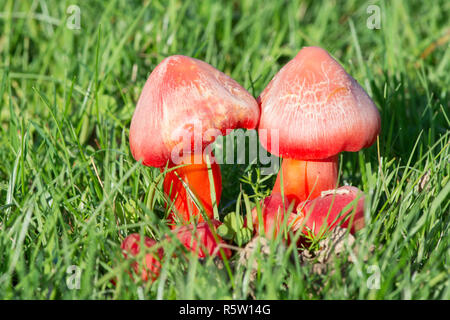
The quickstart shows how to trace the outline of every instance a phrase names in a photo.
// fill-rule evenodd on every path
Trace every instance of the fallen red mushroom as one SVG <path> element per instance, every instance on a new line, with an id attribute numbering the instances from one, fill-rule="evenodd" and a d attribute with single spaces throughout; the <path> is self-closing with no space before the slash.
<path id="1" fill-rule="evenodd" d="M 264 235 L 267 239 L 272 239 L 276 238 L 284 226 L 285 226 L 288 231 L 292 226 L 297 224 L 299 219 L 303 220 L 303 217 L 296 215 L 294 206 L 290 206 L 287 197 L 283 199 L 280 194 L 273 194 L 262 201 L 260 214 L 263 222 L 260 224 L 258 212 L 256 206 L 252 211 L 253 226 L 255 234 L 260 235 Z M 261 227 L 265 228 L 263 233 Z M 287 221 L 284 219 L 288 215 Z"/>
<path id="2" fill-rule="evenodd" d="M 160 273 L 161 269 L 161 263 L 163 258 L 164 252 L 161 247 L 153 252 L 145 253 L 144 259 L 141 261 L 136 261 L 132 262 L 132 267 L 135 274 L 140 276 L 143 281 L 153 281 L 157 279 Z M 125 259 L 133 259 L 140 254 L 141 250 L 141 238 L 139 234 L 135 233 L 126 237 L 123 241 L 121 245 L 122 252 Z M 150 252 L 150 248 L 157 244 L 156 241 L 145 236 L 142 243 L 147 249 L 143 249 Z"/>
<path id="3" fill-rule="evenodd" d="M 299 217 L 298 222 L 293 228 L 294 233 L 302 225 L 304 225 L 303 232 L 304 234 L 311 232 L 315 236 L 334 229 L 338 225 L 343 228 L 349 228 L 352 234 L 364 227 L 364 194 L 357 188 L 350 186 L 344 186 L 337 189 L 326 191 L 320 196 L 312 200 L 308 200 L 300 203 L 296 208 L 296 212 Z"/>
<path id="4" fill-rule="evenodd" d="M 173 231 L 178 239 L 188 250 L 197 254 L 199 258 L 216 255 L 223 260 L 221 249 L 223 254 L 227 259 L 230 258 L 232 253 L 230 249 L 226 247 L 226 243 L 216 232 L 214 235 L 207 221 L 202 223 L 181 226 L 173 230 Z M 216 220 L 211 220 L 211 225 L 216 229 L 221 223 Z"/>
<path id="5" fill-rule="evenodd" d="M 282 166 L 273 189 L 273 193 L 281 193 L 281 178 L 283 182 L 283 192 L 289 199 L 297 204 L 308 199 L 313 199 L 319 196 L 322 191 L 338 188 L 338 153 L 345 151 L 357 151 L 373 144 L 380 130 L 380 115 L 375 105 L 361 86 L 323 49 L 316 47 L 305 47 L 275 75 L 258 99 L 261 109 L 261 116 L 259 126 L 261 144 L 272 153 L 283 158 Z M 277 130 L 278 145 L 272 142 L 271 130 Z M 278 146 L 278 150 L 272 146 Z"/>
<path id="6" fill-rule="evenodd" d="M 207 165 L 203 155 L 205 148 L 213 142 L 218 135 L 224 135 L 237 128 L 255 129 L 259 119 L 259 107 L 252 95 L 231 78 L 205 62 L 185 56 L 178 55 L 165 58 L 151 73 L 142 91 L 130 125 L 130 148 L 134 158 L 142 161 L 143 165 L 163 168 L 168 164 L 172 169 L 175 165 L 188 164 L 182 168 L 176 169 L 167 175 L 164 184 L 164 190 L 174 204 L 169 219 L 173 221 L 178 219 L 180 223 L 191 223 L 191 217 L 199 217 L 200 209 L 192 199 L 192 195 L 196 196 L 209 218 L 213 218 L 213 209 L 214 203 L 218 205 L 221 193 L 221 182 L 220 167 L 216 164 L 211 165 L 215 189 L 216 199 L 211 199 L 210 192 L 211 188 L 208 176 Z M 189 187 L 190 193 L 185 191 L 185 185 Z M 177 175 L 185 182 L 180 184 Z M 178 217 L 175 212 L 182 212 Z"/>
<path id="7" fill-rule="evenodd" d="M 312 200 L 309 200 L 299 203 L 294 209 L 285 196 L 284 204 L 280 194 L 276 193 L 264 199 L 261 208 L 261 216 L 263 220 L 264 234 L 266 238 L 271 239 L 275 238 L 279 233 L 285 230 L 287 235 L 291 233 L 295 234 L 299 230 L 305 235 L 312 234 L 314 236 L 320 235 L 327 231 L 331 231 L 338 225 L 343 228 L 350 228 L 352 234 L 364 227 L 364 195 L 359 189 L 349 186 L 344 186 L 339 188 L 322 192 L 322 195 Z M 256 234 L 261 234 L 259 218 L 255 207 L 252 212 L 254 229 Z"/>

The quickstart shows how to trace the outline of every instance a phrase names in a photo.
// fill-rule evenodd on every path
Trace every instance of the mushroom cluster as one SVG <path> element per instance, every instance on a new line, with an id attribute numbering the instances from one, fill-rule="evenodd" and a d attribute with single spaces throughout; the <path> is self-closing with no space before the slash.
<path id="1" fill-rule="evenodd" d="M 179 241 L 190 251 L 196 252 L 200 258 L 216 254 L 223 258 L 229 258 L 232 254 L 215 230 L 221 223 L 214 209 L 219 205 L 222 189 L 220 168 L 210 147 L 216 138 L 238 128 L 258 130 L 262 146 L 283 160 L 271 195 L 262 201 L 261 216 L 254 209 L 252 213 L 255 233 L 271 238 L 278 235 L 283 227 L 292 232 L 319 234 L 338 225 L 355 232 L 364 226 L 364 195 L 358 188 L 338 185 L 338 154 L 345 151 L 357 151 L 373 144 L 380 130 L 380 116 L 375 105 L 361 86 L 323 49 L 316 47 L 305 47 L 277 73 L 257 99 L 234 80 L 205 62 L 189 57 L 179 55 L 167 57 L 151 73 L 142 90 L 131 122 L 129 139 L 132 156 L 144 165 L 159 168 L 165 175 L 163 186 L 169 212 L 167 222 Z M 163 257 L 162 248 L 156 252 L 147 253 L 142 272 L 136 264 L 132 267 L 144 280 L 157 278 Z M 125 259 L 130 255 L 137 256 L 139 236 L 131 235 L 122 243 Z M 155 245 L 155 241 L 147 238 L 142 242 L 148 249 Z"/>

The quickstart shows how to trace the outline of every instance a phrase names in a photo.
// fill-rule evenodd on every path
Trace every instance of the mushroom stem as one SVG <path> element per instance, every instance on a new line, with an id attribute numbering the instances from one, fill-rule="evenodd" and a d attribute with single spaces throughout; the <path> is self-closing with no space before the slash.
<path id="1" fill-rule="evenodd" d="M 271 194 L 281 193 L 281 174 L 283 177 L 283 192 L 289 202 L 295 201 L 295 205 L 303 201 L 310 200 L 320 196 L 322 191 L 338 188 L 338 154 L 329 158 L 321 160 L 311 160 L 307 161 L 303 160 L 287 159 L 283 159 L 282 166 Z"/>
<path id="2" fill-rule="evenodd" d="M 170 198 L 172 206 L 169 216 L 169 224 L 172 229 L 181 224 L 189 224 L 197 221 L 199 222 L 204 221 L 198 204 L 202 206 L 206 215 L 211 219 L 214 217 L 213 207 L 215 202 L 218 206 L 222 190 L 220 166 L 216 163 L 211 153 L 210 160 L 216 199 L 212 200 L 211 195 L 210 182 L 208 174 L 208 167 L 205 159 L 201 156 L 202 162 L 198 164 L 194 162 L 195 155 L 191 155 L 185 156 L 181 159 L 181 163 L 177 165 L 173 164 L 169 165 L 170 168 L 180 165 L 180 167 L 168 172 L 165 177 L 163 184 L 164 193 Z M 198 200 L 197 203 L 193 200 L 193 195 Z"/>

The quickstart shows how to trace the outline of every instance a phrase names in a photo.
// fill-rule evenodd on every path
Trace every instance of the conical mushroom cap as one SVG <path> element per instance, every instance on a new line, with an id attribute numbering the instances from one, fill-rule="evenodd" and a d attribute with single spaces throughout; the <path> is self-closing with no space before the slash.
<path id="1" fill-rule="evenodd" d="M 305 47 L 289 62 L 278 72 L 258 98 L 261 110 L 261 116 L 259 125 L 260 139 L 263 146 L 272 153 L 278 156 L 300 160 L 309 160 L 324 159 L 345 151 L 357 151 L 373 144 L 380 130 L 380 116 L 376 106 L 361 86 L 344 70 L 342 66 L 323 49 L 316 47 Z M 276 147 L 276 141 L 272 141 L 272 130 L 278 130 L 278 151 Z"/>
<path id="2" fill-rule="evenodd" d="M 253 96 L 234 80 L 205 62 L 185 56 L 177 55 L 166 58 L 153 70 L 145 84 L 137 104 L 130 126 L 130 148 L 134 158 L 138 160 L 142 160 L 144 165 L 156 167 L 163 167 L 174 153 L 180 156 L 186 153 L 195 153 L 202 152 L 205 147 L 214 141 L 218 135 L 224 135 L 228 129 L 244 128 L 253 130 L 257 125 L 259 118 L 259 108 Z"/>

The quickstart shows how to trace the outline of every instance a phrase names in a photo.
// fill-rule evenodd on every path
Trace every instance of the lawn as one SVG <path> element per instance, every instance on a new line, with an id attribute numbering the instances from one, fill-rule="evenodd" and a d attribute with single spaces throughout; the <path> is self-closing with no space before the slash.
<path id="1" fill-rule="evenodd" d="M 213 1 L 161 1 L 0 0 L 0 299 L 450 299 L 449 235 L 450 207 L 450 46 L 450 2 L 444 0 L 428 1 Z M 366 227 L 356 233 L 353 245 L 345 245 L 341 253 L 327 263 L 325 271 L 317 272 L 315 261 L 302 261 L 294 245 L 285 245 L 280 239 L 268 242 L 268 250 L 259 250 L 244 264 L 237 263 L 240 248 L 234 243 L 236 253 L 225 267 L 212 258 L 200 260 L 193 254 L 186 254 L 177 241 L 161 242 L 168 257 L 155 283 L 135 281 L 126 273 L 131 264 L 122 258 L 120 243 L 133 231 L 160 241 L 170 232 L 163 219 L 167 214 L 159 169 L 142 166 L 131 155 L 128 139 L 130 123 L 140 92 L 150 72 L 167 56 L 181 54 L 203 60 L 235 79 L 256 98 L 271 79 L 304 46 L 319 46 L 330 52 L 369 94 L 379 109 L 382 128 L 378 139 L 371 148 L 340 154 L 340 183 L 356 186 L 366 194 L 365 211 Z M 222 164 L 223 192 L 218 210 L 222 218 L 230 212 L 247 213 L 247 204 L 253 206 L 271 191 L 277 175 L 261 176 L 261 164 Z"/>

